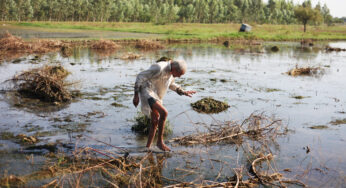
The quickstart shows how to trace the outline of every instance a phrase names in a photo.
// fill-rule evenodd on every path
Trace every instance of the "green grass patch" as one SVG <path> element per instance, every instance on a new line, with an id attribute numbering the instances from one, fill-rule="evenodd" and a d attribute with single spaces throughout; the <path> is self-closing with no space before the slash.
<path id="1" fill-rule="evenodd" d="M 306 34 L 303 31 L 303 25 L 271 25 L 267 24 L 261 25 L 253 25 L 252 31 L 249 33 L 239 33 L 240 24 L 212 24 L 190 23 L 176 23 L 161 25 L 157 25 L 153 23 L 144 23 L 130 22 L 132 23 L 119 22 L 115 23 L 111 22 L 0 22 L 1 24 L 6 23 L 4 24 L 15 25 L 21 27 L 40 28 L 66 30 L 92 30 L 107 31 L 126 32 L 139 33 L 162 34 L 161 39 L 191 39 L 210 40 L 224 37 L 231 39 L 260 40 L 283 41 L 299 40 L 303 39 L 324 40 L 346 40 L 346 26 L 342 25 L 334 26 L 327 26 L 323 25 L 319 26 L 308 26 Z"/>

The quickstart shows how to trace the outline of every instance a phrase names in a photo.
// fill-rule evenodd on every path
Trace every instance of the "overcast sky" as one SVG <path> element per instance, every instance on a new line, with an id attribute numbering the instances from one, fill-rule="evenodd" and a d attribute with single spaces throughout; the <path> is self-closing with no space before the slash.
<path id="1" fill-rule="evenodd" d="M 322 6 L 326 3 L 328 8 L 330 9 L 330 12 L 333 17 L 346 17 L 346 0 L 311 0 L 311 1 L 314 7 L 318 2 L 320 2 Z M 305 1 L 303 0 L 293 0 L 294 3 L 298 3 L 300 4 Z M 269 0 L 263 0 L 266 2 Z"/>

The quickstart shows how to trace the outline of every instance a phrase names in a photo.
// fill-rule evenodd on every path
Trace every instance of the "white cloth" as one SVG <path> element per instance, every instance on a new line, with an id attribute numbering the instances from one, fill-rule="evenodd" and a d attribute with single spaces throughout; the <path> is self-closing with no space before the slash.
<path id="1" fill-rule="evenodd" d="M 155 99 L 162 104 L 162 100 L 168 89 L 168 88 L 174 91 L 178 91 L 176 89 L 181 87 L 174 82 L 174 78 L 171 73 L 171 65 L 170 61 L 162 61 L 154 64 L 148 69 L 139 73 L 137 76 L 135 86 L 135 92 L 139 92 L 141 105 L 141 110 L 146 116 L 150 117 L 151 109 L 147 100 L 151 97 Z"/>

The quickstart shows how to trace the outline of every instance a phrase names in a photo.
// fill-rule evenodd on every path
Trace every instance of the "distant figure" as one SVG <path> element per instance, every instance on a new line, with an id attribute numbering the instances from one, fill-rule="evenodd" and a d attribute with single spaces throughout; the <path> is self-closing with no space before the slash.
<path id="1" fill-rule="evenodd" d="M 156 131 L 158 126 L 158 134 L 157 145 L 161 150 L 166 151 L 170 151 L 170 148 L 165 145 L 163 139 L 164 129 L 165 123 L 168 113 L 163 105 L 162 100 L 167 91 L 168 88 L 174 91 L 180 95 L 185 95 L 190 97 L 197 92 L 193 91 L 185 91 L 178 85 L 174 81 L 174 77 L 179 77 L 185 74 L 186 70 L 186 63 L 183 61 L 175 61 L 171 60 L 167 61 L 161 61 L 154 64 L 148 69 L 139 73 L 137 76 L 134 90 L 135 90 L 134 94 L 133 103 L 136 108 L 138 104 L 141 99 L 141 110 L 146 116 L 151 117 L 151 125 L 149 133 L 146 147 L 150 148 L 154 138 Z"/>

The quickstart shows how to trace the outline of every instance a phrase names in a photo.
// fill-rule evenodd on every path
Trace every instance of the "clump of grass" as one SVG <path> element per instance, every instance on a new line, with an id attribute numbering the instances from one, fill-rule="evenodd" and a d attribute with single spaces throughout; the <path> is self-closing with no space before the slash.
<path id="1" fill-rule="evenodd" d="M 133 60 L 138 59 L 142 57 L 141 55 L 132 53 L 129 53 L 124 55 L 119 59 L 126 60 Z"/>
<path id="2" fill-rule="evenodd" d="M 275 92 L 282 91 L 280 89 L 272 88 L 266 88 L 265 91 L 269 93 L 270 92 Z"/>
<path id="3" fill-rule="evenodd" d="M 340 48 L 335 48 L 328 46 L 326 46 L 326 51 L 329 52 L 334 51 L 338 52 L 342 51 L 346 51 L 346 49 Z"/>
<path id="4" fill-rule="evenodd" d="M 14 76 L 10 81 L 14 84 L 14 88 L 21 94 L 28 97 L 35 98 L 48 102 L 69 102 L 72 98 L 71 93 L 67 90 L 67 86 L 71 85 L 71 83 L 66 83 L 65 79 L 69 73 L 68 71 L 61 66 L 45 66 L 33 69 L 26 71 Z"/>
<path id="5" fill-rule="evenodd" d="M 20 37 L 17 37 L 12 35 L 8 32 L 6 32 L 1 36 L 0 43 L 0 50 L 8 51 L 11 50 L 17 50 L 32 49 L 32 45 L 29 44 L 24 42 Z"/>
<path id="6" fill-rule="evenodd" d="M 99 41 L 94 41 L 91 45 L 90 47 L 93 49 L 102 50 L 115 50 L 121 48 L 121 46 L 110 40 L 97 40 Z"/>
<path id="7" fill-rule="evenodd" d="M 330 122 L 330 124 L 335 125 L 337 125 L 346 124 L 346 118 L 344 119 L 338 119 Z"/>
<path id="8" fill-rule="evenodd" d="M 298 95 L 299 96 L 293 96 L 291 97 L 299 100 L 306 98 L 306 97 Z"/>
<path id="9" fill-rule="evenodd" d="M 216 100 L 212 98 L 208 97 L 209 98 L 204 98 L 194 103 L 191 103 L 192 108 L 196 111 L 202 113 L 218 113 L 223 111 L 229 108 L 230 106 L 226 103 Z"/>
<path id="10" fill-rule="evenodd" d="M 139 113 L 135 119 L 135 123 L 136 122 L 132 127 L 131 130 L 135 132 L 140 134 L 147 135 L 149 132 L 150 128 L 152 124 L 151 123 L 151 119 L 143 114 Z M 166 120 L 164 128 L 164 135 L 166 136 L 172 134 L 173 130 L 172 131 L 172 127 L 169 121 L 167 120 Z"/>
<path id="11" fill-rule="evenodd" d="M 113 102 L 111 105 L 115 107 L 125 107 L 125 106 L 119 103 Z"/>
<path id="12" fill-rule="evenodd" d="M 165 48 L 162 44 L 156 41 L 146 40 L 139 40 L 135 45 L 136 48 L 144 50 L 154 50 L 161 49 Z"/>
<path id="13" fill-rule="evenodd" d="M 293 76 L 301 76 L 303 75 L 308 76 L 313 75 L 322 74 L 324 73 L 322 69 L 318 67 L 308 67 L 302 68 L 304 67 L 300 68 L 296 67 L 297 68 L 294 68 L 287 72 L 288 75 Z"/>
<path id="14" fill-rule="evenodd" d="M 0 41 L 0 59 L 3 58 L 12 59 L 16 57 L 19 57 L 26 53 L 45 53 L 53 51 L 56 51 L 67 45 L 62 42 L 63 41 L 57 40 L 36 40 L 31 42 L 27 42 L 23 40 L 19 37 L 14 36 L 8 32 L 6 32 L 1 36 Z"/>
<path id="15" fill-rule="evenodd" d="M 311 129 L 328 129 L 329 127 L 325 125 L 318 125 L 309 127 Z"/>
<path id="16" fill-rule="evenodd" d="M 14 135 L 13 133 L 9 132 L 3 132 L 0 134 L 0 138 L 6 140 L 10 140 L 19 144 L 34 144 L 38 142 L 39 141 L 37 137 L 33 136 L 28 136 L 24 134 L 22 134 Z"/>
<path id="17" fill-rule="evenodd" d="M 67 57 L 71 56 L 73 52 L 72 48 L 67 45 L 63 46 L 62 45 L 60 52 L 61 50 L 61 53 L 63 57 Z"/>

